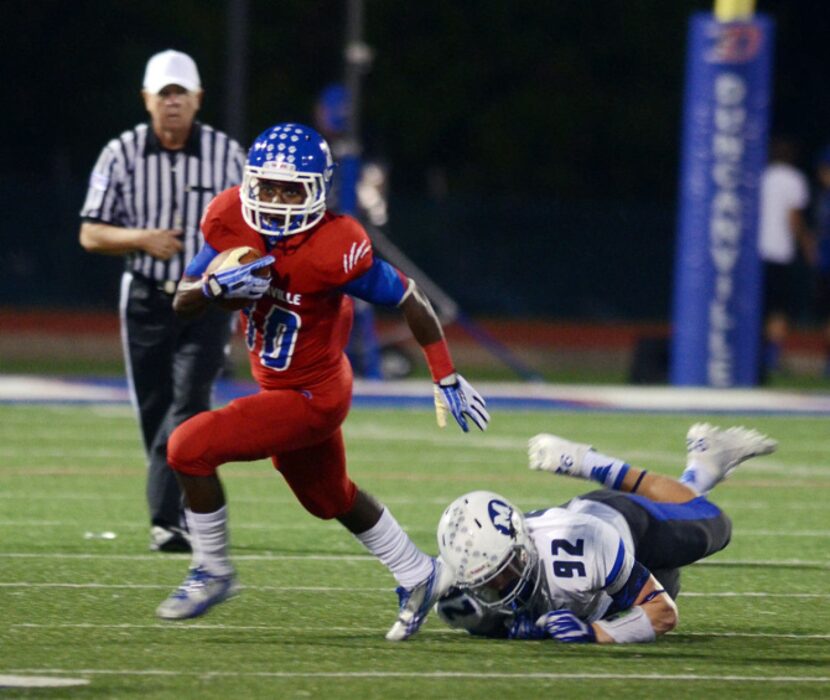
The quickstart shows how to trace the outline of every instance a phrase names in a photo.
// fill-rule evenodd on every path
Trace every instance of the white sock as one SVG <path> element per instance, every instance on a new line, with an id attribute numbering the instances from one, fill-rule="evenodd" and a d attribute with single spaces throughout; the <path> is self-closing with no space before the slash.
<path id="1" fill-rule="evenodd" d="M 212 513 L 195 513 L 188 509 L 184 509 L 191 537 L 192 555 L 191 567 L 201 566 L 214 574 L 222 576 L 231 574 L 234 570 L 228 556 L 229 538 L 227 524 L 227 506 L 223 507 Z"/>
<path id="2" fill-rule="evenodd" d="M 432 573 L 432 560 L 415 545 L 388 510 L 384 508 L 378 521 L 372 528 L 354 536 L 388 568 L 401 586 L 408 589 L 424 581 Z"/>
<path id="3" fill-rule="evenodd" d="M 678 481 L 696 492 L 700 495 L 707 495 L 718 482 L 718 480 L 713 478 L 706 469 L 698 468 L 696 461 L 692 458 L 689 462 L 680 477 Z"/>
<path id="4" fill-rule="evenodd" d="M 580 473 L 586 478 L 597 482 L 610 489 L 620 490 L 623 480 L 630 467 L 626 462 L 605 455 L 594 450 L 589 450 L 583 458 Z"/>

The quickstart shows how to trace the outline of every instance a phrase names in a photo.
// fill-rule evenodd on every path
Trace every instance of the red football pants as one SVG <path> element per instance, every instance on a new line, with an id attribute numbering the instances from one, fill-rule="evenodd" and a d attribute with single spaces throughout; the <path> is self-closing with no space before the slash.
<path id="1" fill-rule="evenodd" d="M 330 519 L 347 513 L 353 505 L 357 489 L 347 474 L 344 444 L 340 426 L 347 416 L 351 401 L 351 377 L 341 377 L 311 392 L 290 390 L 263 390 L 256 394 L 235 400 L 223 408 L 201 413 L 182 423 L 172 434 L 168 443 L 168 462 L 173 469 L 191 476 L 210 476 L 223 463 L 237 461 L 251 461 L 270 457 L 302 505 L 311 513 L 319 518 Z"/>

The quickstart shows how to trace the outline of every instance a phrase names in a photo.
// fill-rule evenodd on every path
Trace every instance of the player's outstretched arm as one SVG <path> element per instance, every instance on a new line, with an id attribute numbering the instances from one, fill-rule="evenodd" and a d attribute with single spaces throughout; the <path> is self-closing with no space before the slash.
<path id="1" fill-rule="evenodd" d="M 422 293 L 413 280 L 409 280 L 409 286 L 404 297 L 399 306 L 415 339 L 422 348 L 437 342 L 445 341 L 443 330 L 440 322 L 428 298 Z"/>
<path id="2" fill-rule="evenodd" d="M 528 639 L 538 639 L 540 634 L 564 643 L 648 643 L 676 627 L 678 620 L 677 606 L 651 574 L 632 607 L 608 618 L 591 623 L 582 620 L 570 610 L 553 610 L 536 619 L 535 629 L 528 629 L 527 625 L 511 630 L 511 638 Z"/>
<path id="3" fill-rule="evenodd" d="M 436 408 L 439 425 L 443 427 L 447 412 L 451 414 L 464 432 L 469 432 L 469 420 L 482 431 L 487 429 L 490 418 L 486 408 L 486 402 L 465 378 L 456 372 L 440 322 L 429 300 L 420 291 L 413 280 L 409 280 L 409 287 L 402 301 L 399 305 L 410 329 L 423 351 L 436 386 Z"/>

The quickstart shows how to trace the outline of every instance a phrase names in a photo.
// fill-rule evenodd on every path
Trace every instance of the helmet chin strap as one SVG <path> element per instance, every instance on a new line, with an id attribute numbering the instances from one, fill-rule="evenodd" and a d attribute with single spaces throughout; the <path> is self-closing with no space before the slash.
<path id="1" fill-rule="evenodd" d="M 283 215 L 276 213 L 267 213 L 257 212 L 258 221 L 261 226 L 260 233 L 272 241 L 272 245 L 276 245 L 279 241 L 293 233 L 290 229 L 293 219 L 296 218 L 302 219 L 302 214 L 293 214 L 287 213 Z"/>
<path id="2" fill-rule="evenodd" d="M 265 213 L 261 212 L 257 213 L 258 220 L 264 230 L 273 226 L 273 231 L 259 231 L 265 235 L 277 236 L 279 238 L 286 237 L 305 232 L 317 225 L 323 217 L 324 210 L 314 212 L 304 211 L 288 212 L 284 214 L 276 212 Z M 269 226 L 264 225 L 267 220 Z M 293 225 L 297 228 L 292 229 Z"/>

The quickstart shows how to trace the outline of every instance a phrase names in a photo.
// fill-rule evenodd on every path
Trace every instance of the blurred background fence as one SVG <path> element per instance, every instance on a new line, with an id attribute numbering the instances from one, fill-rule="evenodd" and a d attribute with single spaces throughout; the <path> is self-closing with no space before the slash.
<path id="1" fill-rule="evenodd" d="M 404 195 L 392 197 L 387 235 L 471 314 L 537 318 L 650 320 L 668 318 L 674 231 L 674 209 L 671 203 L 594 200 L 581 202 L 489 196 L 448 196 L 440 200 Z M 5 181 L 0 186 L 5 218 L 4 229 L 19 233 L 9 237 L 4 253 L 6 265 L 0 280 L 1 303 L 30 307 L 114 308 L 122 260 L 86 254 L 77 243 L 77 213 L 86 188 L 86 178 L 65 183 Z"/>

